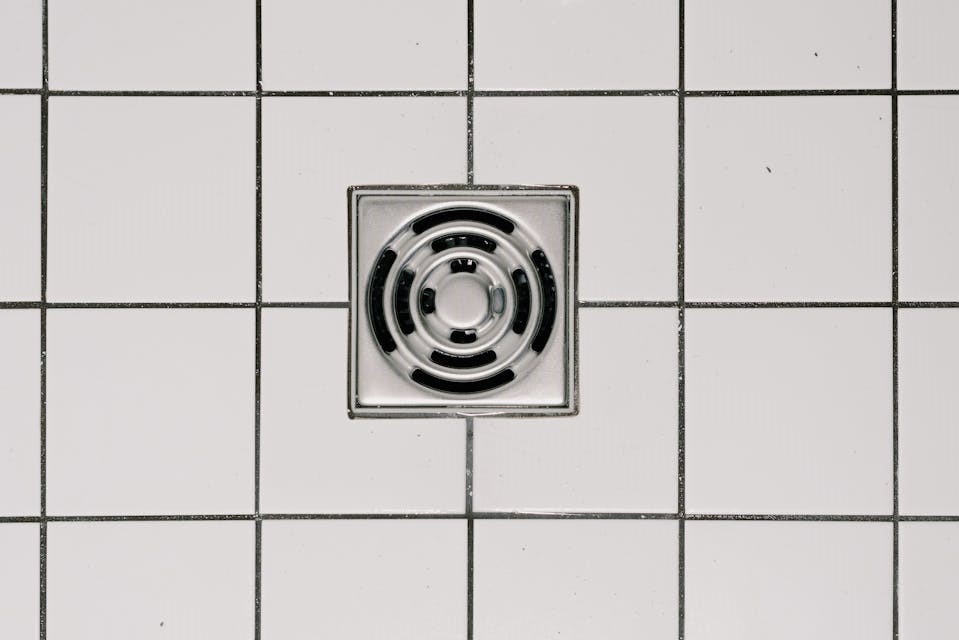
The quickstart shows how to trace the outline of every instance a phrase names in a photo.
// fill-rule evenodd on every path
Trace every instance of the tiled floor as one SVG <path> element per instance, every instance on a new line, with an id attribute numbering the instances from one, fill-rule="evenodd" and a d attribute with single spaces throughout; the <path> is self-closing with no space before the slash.
<path id="1" fill-rule="evenodd" d="M 0 638 L 16 640 L 375 638 L 737 638 L 950 638 L 959 633 L 952 610 L 959 597 L 959 400 L 959 207 L 959 7 L 949 0 L 605 0 L 413 0 L 403 3 L 336 0 L 3 0 L 0 17 Z M 349 421 L 346 416 L 346 186 L 361 183 L 571 183 L 581 187 L 580 415 L 574 419 Z"/>

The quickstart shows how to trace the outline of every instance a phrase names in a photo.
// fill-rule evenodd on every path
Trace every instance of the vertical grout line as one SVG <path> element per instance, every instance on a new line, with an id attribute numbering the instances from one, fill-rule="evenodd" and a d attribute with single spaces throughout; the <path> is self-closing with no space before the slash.
<path id="1" fill-rule="evenodd" d="M 474 0 L 467 0 L 467 80 L 466 103 L 466 133 L 467 155 L 466 162 L 467 184 L 470 185 L 474 184 L 474 133 L 473 129 L 474 111 L 475 83 L 474 71 L 475 67 L 474 52 Z"/>
<path id="2" fill-rule="evenodd" d="M 473 448 L 474 432 L 474 417 L 466 417 L 465 474 L 465 490 L 464 503 L 467 532 L 466 634 L 467 640 L 474 640 L 474 530 L 473 503 L 473 480 L 474 452 Z M 474 185 L 474 123 L 475 67 L 474 46 L 475 42 L 474 19 L 474 0 L 466 0 L 467 20 L 467 79 L 466 102 L 466 181 L 468 185 Z"/>
<path id="3" fill-rule="evenodd" d="M 892 583 L 892 639 L 897 640 L 899 636 L 899 435 L 899 253 L 899 182 L 898 167 L 899 163 L 898 102 L 897 0 L 891 0 L 890 11 L 890 39 L 891 117 L 891 279 L 892 345 L 892 439 L 893 443 L 892 460 L 893 513 L 892 526 L 893 532 Z"/>
<path id="4" fill-rule="evenodd" d="M 260 500 L 261 450 L 261 375 L 262 353 L 262 154 L 262 96 L 263 92 L 262 71 L 262 7 L 261 0 L 255 0 L 255 81 L 256 85 L 255 106 L 255 310 L 255 330 L 254 431 L 254 609 L 254 640 L 261 640 L 262 561 L 262 526 Z"/>
<path id="5" fill-rule="evenodd" d="M 685 0 L 678 0 L 678 75 L 677 98 L 677 288 L 677 340 L 678 362 L 677 399 L 677 498 L 678 532 L 677 564 L 678 572 L 678 604 L 677 615 L 679 640 L 683 640 L 685 635 L 685 425 L 685 217 L 685 65 L 684 50 L 685 28 Z"/>
<path id="6" fill-rule="evenodd" d="M 41 8 L 42 80 L 40 99 L 41 116 L 40 121 L 40 217 L 40 391 L 40 462 L 40 519 L 39 542 L 39 640 L 45 640 L 47 635 L 47 520 L 46 453 L 46 397 L 47 363 L 46 346 L 47 338 L 47 223 L 48 141 L 49 99 L 49 61 L 48 4 L 47 0 L 42 0 Z"/>

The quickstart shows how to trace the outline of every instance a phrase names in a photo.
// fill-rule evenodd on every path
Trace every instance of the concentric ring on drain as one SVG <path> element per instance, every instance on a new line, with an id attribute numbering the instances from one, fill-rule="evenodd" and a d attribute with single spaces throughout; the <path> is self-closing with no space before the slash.
<path id="1" fill-rule="evenodd" d="M 535 367 L 551 333 L 557 308 L 557 291 L 547 256 L 522 226 L 494 208 L 446 205 L 424 213 L 397 231 L 378 256 L 367 287 L 367 301 L 372 331 L 385 356 L 412 381 L 438 392 L 455 395 L 485 393 L 525 375 Z M 443 304 L 443 293 L 457 277 L 487 283 L 488 293 L 486 316 L 474 327 L 453 327 L 436 309 Z"/>

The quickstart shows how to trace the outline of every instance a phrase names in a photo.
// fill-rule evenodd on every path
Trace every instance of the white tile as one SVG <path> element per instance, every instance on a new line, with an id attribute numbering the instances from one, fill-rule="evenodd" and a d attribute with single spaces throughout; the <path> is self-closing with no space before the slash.
<path id="1" fill-rule="evenodd" d="M 330 520 L 326 521 L 266 521 L 263 526 L 263 560 L 262 579 L 263 637 L 302 640 L 328 637 L 343 640 L 390 637 L 399 640 L 427 638 L 465 639 L 467 630 L 466 609 L 467 567 L 466 528 L 463 520 Z"/>
<path id="2" fill-rule="evenodd" d="M 580 379 L 581 413 L 576 418 L 512 419 L 476 419 L 474 430 L 474 507 L 481 511 L 603 511 L 670 512 L 676 509 L 677 403 L 677 313 L 669 309 L 584 309 L 580 311 Z"/>
<path id="3" fill-rule="evenodd" d="M 40 296 L 40 102 L 39 96 L 9 95 L 0 97 L 0 193 L 0 300 L 38 300 Z"/>
<path id="4" fill-rule="evenodd" d="M 467 28 L 466 3 L 443 0 L 413 0 L 405 2 L 381 2 L 377 0 L 328 0 L 324 2 L 303 2 L 299 0 L 264 0 L 262 9 L 263 21 L 263 84 L 267 89 L 322 90 L 340 90 L 465 89 L 467 82 Z"/>
<path id="5" fill-rule="evenodd" d="M 677 626 L 677 524 L 671 521 L 592 520 L 582 521 L 481 520 L 475 524 L 475 596 L 474 623 L 476 640 L 560 638 L 569 640 L 645 638 L 651 640 L 675 639 Z"/>
<path id="6" fill-rule="evenodd" d="M 585 300 L 610 299 L 676 299 L 676 232 L 677 216 L 676 99 L 667 97 L 609 97 L 541 98 L 479 98 L 475 105 L 475 171 L 477 183 L 513 184 L 518 183 L 570 184 L 580 186 L 580 298 Z"/>
<path id="7" fill-rule="evenodd" d="M 952 0 L 910 0 L 906 2 L 900 2 L 897 8 L 897 21 L 898 87 L 904 89 L 959 88 L 959 66 L 953 63 L 959 58 L 959 41 L 956 37 L 956 29 L 959 24 L 959 5 Z"/>
<path id="8" fill-rule="evenodd" d="M 867 97 L 799 97 L 691 99 L 686 102 L 686 259 L 685 268 L 687 300 L 881 300 L 890 298 L 891 264 L 891 170 L 889 98 Z"/>
<path id="9" fill-rule="evenodd" d="M 686 318 L 686 505 L 689 512 L 856 514 L 890 513 L 892 508 L 892 352 L 891 315 L 888 309 L 747 309 L 743 310 L 690 310 Z"/>
<path id="10" fill-rule="evenodd" d="M 359 184 L 419 184 L 464 182 L 466 166 L 465 100 L 458 98 L 272 98 L 263 102 L 263 274 L 264 298 L 274 301 L 347 300 L 347 186 Z"/>
<path id="11" fill-rule="evenodd" d="M 104 514 L 236 513 L 253 509 L 253 437 L 254 327 L 252 310 L 192 309 L 50 310 L 47 323 L 47 480 L 49 512 L 56 514 Z"/>
<path id="12" fill-rule="evenodd" d="M 233 301 L 253 299 L 255 284 L 255 169 L 254 100 L 242 98 L 106 98 L 55 98 L 50 101 L 49 214 L 49 298 L 64 301 Z"/>
<path id="13" fill-rule="evenodd" d="M 16 640 L 22 639 L 29 640 L 39 637 L 39 526 L 34 524 L 14 523 L 0 524 L 0 595 L 0 637 Z"/>
<path id="14" fill-rule="evenodd" d="M 86 0 L 49 0 L 49 26 L 50 86 L 55 89 L 114 90 L 250 90 L 255 88 L 256 52 L 254 3 L 228 0 Z"/>
<path id="15" fill-rule="evenodd" d="M 841 3 L 830 0 L 687 0 L 685 7 L 685 50 L 687 87 L 691 89 L 821 89 L 884 88 L 890 86 L 891 40 L 890 2 L 886 0 L 847 0 Z"/>
<path id="16" fill-rule="evenodd" d="M 889 638 L 892 627 L 892 531 L 889 523 L 805 522 L 691 522 L 686 525 L 685 556 L 685 637 L 691 640 L 797 640 L 815 637 L 820 640 L 845 640 L 849 638 Z"/>
<path id="17" fill-rule="evenodd" d="M 254 525 L 249 522 L 99 522 L 95 523 L 50 523 L 48 538 L 47 623 L 50 638 L 95 638 L 105 640 L 136 638 L 146 640 L 173 638 L 188 640 L 253 637 L 254 585 Z"/>
<path id="18" fill-rule="evenodd" d="M 959 96 L 904 96 L 899 99 L 899 264 L 900 298 L 906 300 L 959 300 L 959 253 L 955 250 L 959 242 L 959 218 L 956 214 L 956 203 L 959 198 L 959 184 L 955 178 L 959 173 Z"/>
<path id="19" fill-rule="evenodd" d="M 902 309 L 899 314 L 899 474 L 900 508 L 903 513 L 951 515 L 959 514 L 959 432 L 959 396 L 955 393 L 959 385 L 959 309 Z"/>
<path id="20" fill-rule="evenodd" d="M 40 456 L 40 315 L 38 310 L 7 310 L 0 310 L 0 422 L 0 516 L 21 515 L 35 515 L 39 514 Z"/>
<path id="21" fill-rule="evenodd" d="M 676 0 L 609 0 L 601 3 L 573 2 L 566 0 L 529 0 L 522 2 L 507 0 L 485 0 L 475 4 L 475 68 L 477 89 L 605 89 L 676 88 L 678 79 L 678 4 Z"/>
<path id="22" fill-rule="evenodd" d="M 346 362 L 347 312 L 339 309 L 267 309 L 263 311 L 261 414 L 261 498 L 263 511 L 275 513 L 318 512 L 349 513 L 398 512 L 463 512 L 465 496 L 465 425 L 463 420 L 349 420 L 346 407 Z"/>
<path id="23" fill-rule="evenodd" d="M 0 87 L 11 88 L 36 88 L 41 86 L 42 80 L 42 0 L 4 0 L 0 5 Z"/>
<path id="24" fill-rule="evenodd" d="M 900 525 L 899 555 L 899 638 L 903 640 L 919 640 L 929 638 L 950 638 L 959 637 L 959 621 L 955 614 L 956 602 L 959 597 L 959 522 L 907 522 Z"/>

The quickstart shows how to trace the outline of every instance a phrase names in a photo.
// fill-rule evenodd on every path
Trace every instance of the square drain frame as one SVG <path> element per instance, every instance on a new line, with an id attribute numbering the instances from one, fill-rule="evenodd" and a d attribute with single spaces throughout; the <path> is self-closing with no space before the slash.
<path id="1" fill-rule="evenodd" d="M 349 210 L 349 299 L 348 412 L 351 417 L 561 416 L 578 414 L 578 190 L 575 186 L 493 185 L 373 185 L 350 187 L 347 191 Z M 477 305 L 454 300 L 452 291 L 487 291 L 486 310 L 474 319 L 467 309 Z M 444 290 L 450 297 L 444 305 Z"/>

